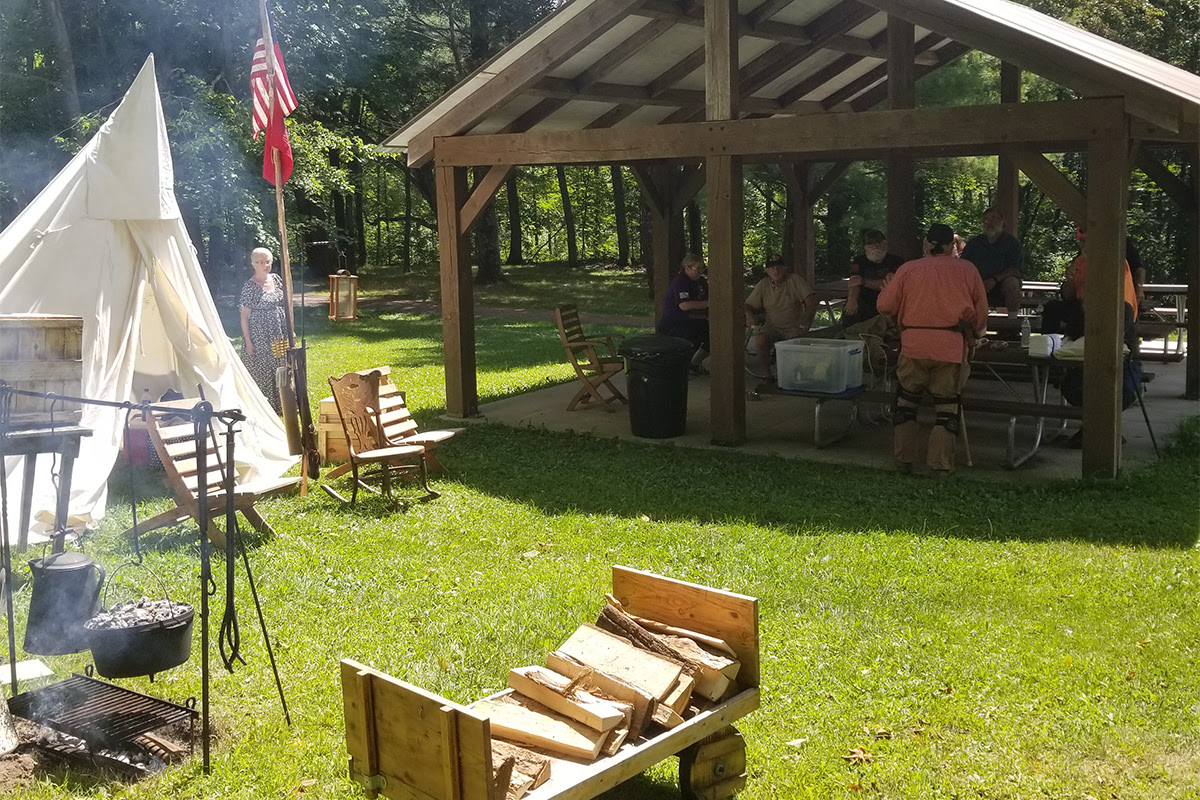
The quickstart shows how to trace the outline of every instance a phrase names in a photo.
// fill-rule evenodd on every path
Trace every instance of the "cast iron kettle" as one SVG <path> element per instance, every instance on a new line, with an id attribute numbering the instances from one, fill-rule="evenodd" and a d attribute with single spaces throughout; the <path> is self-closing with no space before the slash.
<path id="1" fill-rule="evenodd" d="M 38 655 L 59 655 L 79 652 L 89 648 L 83 624 L 98 612 L 100 591 L 105 579 L 104 570 L 85 554 L 73 552 L 61 552 L 28 563 L 34 580 L 23 649 L 28 653 Z"/>

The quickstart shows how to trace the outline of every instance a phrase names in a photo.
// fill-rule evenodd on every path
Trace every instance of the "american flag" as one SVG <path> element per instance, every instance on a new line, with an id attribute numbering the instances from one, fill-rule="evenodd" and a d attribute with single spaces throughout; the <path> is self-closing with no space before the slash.
<path id="1" fill-rule="evenodd" d="M 265 42 L 261 37 L 257 43 L 252 63 L 250 81 L 253 97 L 252 133 L 256 142 L 259 135 L 267 126 L 270 115 L 270 96 L 267 75 L 267 63 Z M 276 102 L 282 118 L 294 111 L 297 106 L 297 99 L 289 83 L 278 43 L 274 43 Z"/>

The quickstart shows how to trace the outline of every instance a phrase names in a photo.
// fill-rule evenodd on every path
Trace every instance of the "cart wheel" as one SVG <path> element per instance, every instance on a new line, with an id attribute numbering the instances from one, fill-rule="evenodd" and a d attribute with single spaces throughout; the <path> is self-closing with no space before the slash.
<path id="1" fill-rule="evenodd" d="M 745 787 L 746 779 L 746 754 L 743 737 L 731 726 L 692 745 L 679 753 L 679 783 L 683 800 L 723 800 L 732 796 Z"/>

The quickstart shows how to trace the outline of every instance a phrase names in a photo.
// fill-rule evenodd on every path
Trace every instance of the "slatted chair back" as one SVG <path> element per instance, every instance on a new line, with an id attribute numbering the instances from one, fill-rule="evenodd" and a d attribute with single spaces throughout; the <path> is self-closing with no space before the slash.
<path id="1" fill-rule="evenodd" d="M 175 507 L 143 521 L 126 531 L 126 535 L 148 532 L 164 526 L 181 524 L 190 517 L 198 520 L 200 513 L 199 492 L 202 484 L 206 490 L 208 525 L 208 536 L 219 548 L 225 545 L 225 534 L 215 523 L 227 507 L 229 500 L 227 492 L 226 434 L 217 432 L 211 421 L 197 444 L 195 424 L 190 418 L 167 410 L 155 410 L 147 414 L 146 427 L 150 440 L 162 464 L 167 484 L 176 500 Z M 299 477 L 256 482 L 252 488 L 238 483 L 234 473 L 233 505 L 258 531 L 273 535 L 274 531 L 254 506 L 259 497 L 288 490 L 298 485 Z M 189 410 L 196 404 L 195 400 L 161 402 L 155 405 Z M 202 473 L 199 464 L 199 452 L 204 452 L 205 467 Z"/>
<path id="2" fill-rule="evenodd" d="M 380 417 L 380 387 L 381 375 L 379 371 L 373 370 L 366 373 L 350 372 L 338 377 L 330 377 L 329 382 L 351 453 L 355 455 L 378 449 L 386 443 Z"/>
<path id="3" fill-rule="evenodd" d="M 622 337 L 611 335 L 588 337 L 583 331 L 577 307 L 574 303 L 557 306 L 554 313 L 561 342 L 582 386 L 569 403 L 567 410 L 573 410 L 581 402 L 586 404 L 595 399 L 608 410 L 613 410 L 609 404 L 615 401 L 622 403 L 627 402 L 626 398 L 610 381 L 622 371 L 623 365 L 616 351 L 616 339 Z"/>
<path id="4" fill-rule="evenodd" d="M 396 502 L 391 493 L 392 479 L 414 474 L 425 492 L 422 500 L 434 499 L 439 495 L 428 486 L 428 463 L 425 444 L 411 440 L 388 440 L 382 401 L 382 371 L 377 369 L 366 372 L 348 372 L 341 376 L 330 376 L 329 382 L 347 442 L 352 490 L 351 498 L 347 500 L 335 491 L 330 483 L 332 479 L 346 473 L 346 469 L 336 468 L 327 475 L 321 487 L 332 496 L 353 505 L 359 488 L 376 491 L 366 480 L 369 472 L 380 479 L 382 494 Z M 408 430 L 404 418 L 407 413 L 402 396 L 387 388 L 389 400 L 388 418 L 394 430 Z"/>

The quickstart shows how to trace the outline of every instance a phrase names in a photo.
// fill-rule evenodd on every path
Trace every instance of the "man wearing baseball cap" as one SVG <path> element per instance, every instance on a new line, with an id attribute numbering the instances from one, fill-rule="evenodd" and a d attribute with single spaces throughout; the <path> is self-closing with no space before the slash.
<path id="1" fill-rule="evenodd" d="M 987 322 L 987 293 L 975 264 L 955 256 L 954 231 L 946 224 L 931 225 L 924 244 L 925 257 L 905 263 L 879 295 L 877 306 L 881 313 L 895 316 L 901 331 L 901 351 L 897 366 L 897 396 L 894 417 L 894 458 L 901 472 L 912 472 L 920 447 L 917 411 L 923 394 L 928 391 L 933 396 L 936 418 L 927 446 L 927 464 L 937 476 L 953 472 L 959 420 L 959 395 L 969 373 L 968 359 L 970 342 L 983 333 Z"/>

